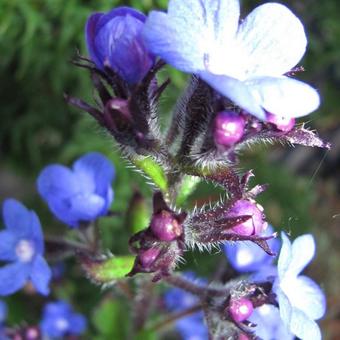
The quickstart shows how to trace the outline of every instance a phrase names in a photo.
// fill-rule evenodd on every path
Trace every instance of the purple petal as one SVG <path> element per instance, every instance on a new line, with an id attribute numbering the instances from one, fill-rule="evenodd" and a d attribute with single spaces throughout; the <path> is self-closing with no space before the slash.
<path id="1" fill-rule="evenodd" d="M 103 61 L 98 57 L 95 45 L 95 41 L 97 26 L 98 23 L 100 18 L 105 14 L 101 13 L 93 13 L 88 19 L 86 23 L 85 30 L 85 38 L 87 47 L 91 60 L 95 63 L 98 68 L 102 68 L 103 64 Z"/>
<path id="2" fill-rule="evenodd" d="M 237 35 L 238 41 L 248 58 L 246 66 L 248 76 L 264 75 L 269 76 L 279 76 L 291 70 L 301 59 L 305 52 L 307 41 L 303 26 L 299 19 L 286 7 L 280 4 L 274 3 L 267 3 L 256 8 L 247 16 L 240 26 Z"/>
<path id="3" fill-rule="evenodd" d="M 14 199 L 6 199 L 3 205 L 3 218 L 7 229 L 11 231 L 18 238 L 26 238 L 30 239 L 35 236 L 39 236 L 38 230 L 40 227 L 40 223 L 38 218 L 36 214 L 32 211 L 27 209 L 23 204 L 18 201 Z"/>
<path id="4" fill-rule="evenodd" d="M 86 318 L 83 315 L 79 314 L 73 314 L 70 319 L 70 325 L 69 332 L 73 334 L 81 334 L 86 330 L 87 324 Z"/>
<path id="5" fill-rule="evenodd" d="M 38 178 L 37 183 L 38 190 L 41 196 L 50 204 L 54 200 L 58 200 L 69 197 L 79 192 L 79 184 L 77 179 L 69 168 L 61 165 L 56 164 L 54 165 L 50 165 L 44 168 L 41 172 Z"/>
<path id="6" fill-rule="evenodd" d="M 102 214 L 105 207 L 105 201 L 103 197 L 93 194 L 88 195 L 78 195 L 70 200 L 70 205 L 69 214 L 79 221 L 89 221 L 93 220 L 97 217 Z"/>
<path id="7" fill-rule="evenodd" d="M 22 288 L 25 284 L 28 278 L 30 267 L 29 265 L 17 262 L 6 265 L 0 269 L 0 295 L 8 295 L 12 294 Z"/>
<path id="8" fill-rule="evenodd" d="M 83 180 L 87 179 L 86 184 L 87 190 L 83 190 L 88 193 L 95 193 L 103 197 L 105 197 L 107 193 L 108 187 L 110 187 L 114 177 L 115 172 L 114 167 L 110 160 L 105 157 L 101 154 L 96 152 L 92 152 L 85 155 L 76 161 L 73 166 L 74 171 L 78 179 L 79 175 Z M 91 191 L 91 183 L 93 183 L 94 187 Z"/>
<path id="9" fill-rule="evenodd" d="M 13 233 L 10 231 L 4 230 L 0 232 L 0 260 L 3 261 L 13 261 L 16 259 L 15 246 L 15 245 L 17 241 L 17 236 Z"/>
<path id="10" fill-rule="evenodd" d="M 52 274 L 51 270 L 46 261 L 42 256 L 38 255 L 35 259 L 33 263 L 32 268 L 30 275 L 31 280 L 33 285 L 37 291 L 43 295 L 48 295 L 50 291 L 49 287 L 49 283 L 51 279 Z"/>

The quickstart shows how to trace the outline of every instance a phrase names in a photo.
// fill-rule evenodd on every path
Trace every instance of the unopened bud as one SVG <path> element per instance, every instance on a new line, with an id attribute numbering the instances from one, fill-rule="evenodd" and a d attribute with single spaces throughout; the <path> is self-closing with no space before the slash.
<path id="1" fill-rule="evenodd" d="M 245 121 L 244 117 L 231 111 L 220 111 L 216 116 L 214 122 L 214 140 L 217 145 L 230 146 L 236 143 L 243 137 L 245 125 Z"/>
<path id="2" fill-rule="evenodd" d="M 237 225 L 232 228 L 231 230 L 236 233 L 244 236 L 257 235 L 261 233 L 266 227 L 266 222 L 264 221 L 263 208 L 259 205 L 249 200 L 237 200 L 228 212 L 228 216 L 231 217 L 243 216 L 247 215 L 252 216 L 248 220 Z"/>
<path id="3" fill-rule="evenodd" d="M 159 240 L 164 241 L 171 241 L 175 239 L 181 235 L 183 231 L 182 226 L 178 220 L 174 216 L 171 212 L 164 210 L 154 215 L 151 222 L 151 230 Z"/>
<path id="4" fill-rule="evenodd" d="M 275 125 L 277 129 L 284 132 L 288 132 L 292 130 L 295 124 L 295 119 L 293 118 L 282 116 L 276 115 L 269 113 L 267 113 L 266 116 L 266 121 Z"/>
<path id="5" fill-rule="evenodd" d="M 152 248 L 145 250 L 141 250 L 139 254 L 139 259 L 143 267 L 147 268 L 148 267 L 154 262 L 160 253 L 160 249 L 156 248 Z"/>
<path id="6" fill-rule="evenodd" d="M 242 322 L 244 321 L 252 314 L 253 310 L 253 306 L 251 301 L 247 299 L 243 298 L 236 300 L 231 300 L 229 311 L 230 315 L 234 321 L 238 322 Z"/>

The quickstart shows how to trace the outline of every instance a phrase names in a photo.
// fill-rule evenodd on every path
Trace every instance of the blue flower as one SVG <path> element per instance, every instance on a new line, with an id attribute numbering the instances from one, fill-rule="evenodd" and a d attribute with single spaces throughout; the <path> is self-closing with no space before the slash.
<path id="1" fill-rule="evenodd" d="M 300 60 L 305 52 L 307 41 L 303 26 L 299 19 L 285 6 L 275 3 L 269 3 L 256 7 L 239 25 L 240 6 L 238 0 L 170 0 L 167 13 L 156 11 L 151 12 L 145 24 L 144 37 L 146 44 L 151 51 L 179 70 L 198 75 L 215 89 L 245 110 L 261 119 L 265 119 L 266 112 L 285 118 L 300 117 L 308 114 L 319 107 L 319 96 L 316 90 L 304 83 L 285 76 Z"/>
<path id="2" fill-rule="evenodd" d="M 282 339 L 287 340 L 293 340 L 294 338 L 293 334 L 289 332 L 281 320 L 279 310 L 272 305 L 265 304 L 255 309 L 252 314 L 248 319 L 248 320 L 257 325 L 254 329 L 256 336 L 263 340 L 278 340 Z"/>
<path id="3" fill-rule="evenodd" d="M 111 183 L 114 177 L 114 168 L 111 162 L 101 154 L 93 152 L 83 156 L 74 163 L 72 170 L 64 166 L 58 164 L 50 165 L 43 169 L 38 178 L 37 183 L 39 193 L 47 202 L 51 211 L 53 212 L 55 216 L 65 223 L 73 227 L 78 227 L 80 222 L 85 222 L 94 220 L 98 217 L 106 214 L 113 200 L 113 191 L 111 187 Z"/>
<path id="4" fill-rule="evenodd" d="M 279 305 L 280 313 L 282 319 L 285 325 L 293 334 L 302 339 L 311 339 L 316 340 L 321 339 L 321 333 L 318 325 L 314 320 L 320 319 L 325 314 L 326 306 L 325 296 L 318 285 L 311 279 L 303 275 L 299 275 L 306 266 L 312 259 L 315 253 L 315 243 L 312 235 L 303 235 L 299 237 L 291 244 L 285 233 L 282 233 L 282 246 L 278 261 L 278 276 L 274 283 L 273 291 L 276 293 Z"/>
<path id="5" fill-rule="evenodd" d="M 204 323 L 203 314 L 202 312 L 198 312 L 191 315 L 182 318 L 176 321 L 176 328 L 184 340 L 208 340 L 208 331 L 206 326 Z M 164 301 L 166 306 L 170 311 L 175 312 L 180 312 L 192 307 L 199 303 L 199 301 L 197 297 L 189 293 L 178 288 L 173 288 L 168 290 L 164 296 Z M 186 278 L 191 280 L 196 283 L 200 283 L 204 284 L 206 282 L 203 280 L 197 280 L 192 272 L 187 272 L 183 274 Z"/>
<path id="6" fill-rule="evenodd" d="M 146 17 L 140 12 L 128 7 L 118 7 L 105 14 L 103 13 L 96 13 L 91 15 L 88 20 L 85 28 L 86 42 L 90 57 L 99 69 L 103 69 L 106 65 L 110 67 L 120 75 L 127 83 L 132 84 L 139 83 L 153 65 L 155 59 L 146 49 L 141 34 Z"/>
<path id="7" fill-rule="evenodd" d="M 258 271 L 265 266 L 271 265 L 275 257 L 271 256 L 266 253 L 257 245 L 251 242 L 236 242 L 235 244 L 227 243 L 224 246 L 224 250 L 226 254 L 229 261 L 233 268 L 242 273 L 245 272 L 253 272 Z M 267 241 L 269 245 L 274 252 L 278 251 L 280 243 L 278 239 L 274 238 Z M 273 229 L 270 225 L 260 236 L 268 236 L 273 234 Z"/>
<path id="8" fill-rule="evenodd" d="M 42 320 L 40 324 L 41 330 L 44 335 L 52 338 L 56 338 L 63 337 L 67 335 L 79 335 L 85 332 L 87 325 L 86 318 L 82 315 L 74 312 L 69 304 L 63 301 L 58 301 L 46 304 L 44 308 Z"/>
<path id="9" fill-rule="evenodd" d="M 19 290 L 30 280 L 37 291 L 44 295 L 49 295 L 49 282 L 51 278 L 51 271 L 47 263 L 43 257 L 44 249 L 44 242 L 40 222 L 35 212 L 29 210 L 19 202 L 13 199 L 6 199 L 3 205 L 3 217 L 6 228 L 0 232 L 0 261 L 8 261 L 10 263 L 0 268 L 0 295 L 9 295 Z"/>
<path id="10" fill-rule="evenodd" d="M 0 339 L 5 340 L 7 340 L 7 338 L 4 333 L 3 325 L 7 317 L 7 307 L 6 303 L 0 300 Z"/>

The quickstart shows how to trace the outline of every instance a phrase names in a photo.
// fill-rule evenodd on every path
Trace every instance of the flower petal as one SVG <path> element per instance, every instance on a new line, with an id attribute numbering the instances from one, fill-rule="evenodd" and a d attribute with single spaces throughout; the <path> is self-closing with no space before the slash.
<path id="1" fill-rule="evenodd" d="M 80 334 L 84 332 L 87 326 L 87 322 L 85 317 L 83 315 L 79 314 L 72 314 L 69 321 L 70 321 L 70 323 L 69 332 L 72 334 Z"/>
<path id="2" fill-rule="evenodd" d="M 248 58 L 247 69 L 247 76 L 253 76 L 261 75 L 266 76 L 279 76 L 289 71 L 300 61 L 306 50 L 307 41 L 303 26 L 299 19 L 285 6 L 277 3 L 267 3 L 256 8 L 249 14 L 240 26 L 238 31 L 237 38 L 242 48 L 242 52 L 246 54 Z"/>
<path id="3" fill-rule="evenodd" d="M 50 165 L 44 168 L 39 175 L 37 180 L 37 184 L 38 190 L 40 194 L 49 204 L 54 200 L 58 200 L 69 197 L 79 192 L 79 185 L 77 179 L 69 168 L 61 165 L 56 164 L 54 165 Z"/>
<path id="4" fill-rule="evenodd" d="M 254 78 L 250 78 L 244 82 L 248 87 L 249 91 L 256 100 L 257 104 L 272 114 L 290 118 L 305 116 L 318 108 L 320 104 L 320 100 L 318 92 L 313 88 L 307 84 L 291 78 L 285 77 L 258 77 Z"/>
<path id="5" fill-rule="evenodd" d="M 30 266 L 26 264 L 23 264 L 19 262 L 15 262 L 0 268 L 0 295 L 8 295 L 12 294 L 22 288 L 25 284 L 27 280 L 29 273 Z"/>
<path id="6" fill-rule="evenodd" d="M 50 291 L 49 287 L 49 283 L 51 279 L 52 274 L 51 270 L 46 261 L 42 256 L 38 255 L 35 259 L 33 263 L 32 268 L 30 275 L 31 280 L 33 285 L 37 291 L 43 295 L 48 295 Z"/>
<path id="7" fill-rule="evenodd" d="M 99 19 L 105 14 L 101 13 L 93 13 L 88 19 L 86 23 L 85 30 L 85 38 L 87 47 L 91 60 L 95 63 L 97 67 L 102 68 L 102 61 L 99 56 L 96 49 L 95 42 L 96 30 Z"/>
<path id="8" fill-rule="evenodd" d="M 281 234 L 282 244 L 278 260 L 278 274 L 280 279 L 283 279 L 289 267 L 291 262 L 292 253 L 292 249 L 291 243 L 289 239 L 286 234 L 286 233 L 282 232 Z"/>
<path id="9" fill-rule="evenodd" d="M 101 154 L 96 152 L 92 152 L 83 156 L 74 163 L 73 168 L 78 180 L 80 176 L 83 182 L 82 186 L 83 192 L 90 193 L 95 193 L 105 198 L 108 188 L 110 186 L 115 174 L 114 167 L 110 160 L 105 157 Z M 94 186 L 92 189 L 92 184 Z"/>
<path id="10" fill-rule="evenodd" d="M 291 248 L 292 252 L 291 262 L 288 269 L 289 273 L 289 276 L 296 276 L 300 274 L 303 270 L 311 261 L 315 254 L 315 242 L 313 236 L 309 234 L 305 234 L 295 239 L 293 243 Z"/>
<path id="11" fill-rule="evenodd" d="M 289 327 L 290 331 L 294 334 L 299 338 L 303 340 L 311 340 L 309 339 L 317 340 L 321 340 L 321 332 L 319 327 L 316 322 L 311 319 L 302 311 L 294 308 L 293 311 L 290 324 Z"/>
<path id="12" fill-rule="evenodd" d="M 304 312 L 310 319 L 315 320 L 319 319 L 324 316 L 326 309 L 326 302 L 324 294 L 320 288 L 314 281 L 309 278 L 305 276 L 299 276 L 295 281 L 291 288 L 291 293 L 295 295 L 293 297 L 289 296 L 289 298 L 295 308 L 297 308 Z"/>
<path id="13" fill-rule="evenodd" d="M 105 207 L 105 201 L 103 197 L 93 194 L 88 195 L 80 195 L 73 197 L 70 201 L 70 208 L 69 212 L 76 220 L 81 221 L 89 221 L 93 220 L 97 217 L 102 214 Z"/>
<path id="14" fill-rule="evenodd" d="M 290 329 L 290 324 L 292 317 L 293 309 L 291 304 L 288 298 L 285 294 L 281 289 L 281 288 L 274 283 L 274 285 L 273 289 L 275 293 L 277 296 L 277 300 L 279 305 L 280 315 L 282 320 L 284 324 L 287 329 Z"/>
<path id="15" fill-rule="evenodd" d="M 205 81 L 212 87 L 220 93 L 248 112 L 261 119 L 265 119 L 265 113 L 257 99 L 245 84 L 245 83 L 233 78 L 227 76 L 219 75 L 215 75 L 209 72 L 200 72 L 199 74 L 201 78 Z"/>
<path id="16" fill-rule="evenodd" d="M 14 261 L 16 258 L 15 249 L 15 245 L 17 241 L 17 238 L 15 234 L 10 231 L 6 230 L 4 230 L 0 232 L 0 260 L 3 261 Z"/>
<path id="17" fill-rule="evenodd" d="M 205 2 L 198 0 L 170 0 L 169 4 L 168 14 L 154 11 L 149 14 L 144 30 L 144 38 L 149 49 L 155 54 L 159 56 L 171 65 L 184 72 L 194 73 L 205 69 L 205 57 L 210 54 L 214 54 L 214 48 L 227 45 L 228 40 L 235 35 L 237 28 L 239 16 L 239 2 L 236 0 L 214 0 Z"/>

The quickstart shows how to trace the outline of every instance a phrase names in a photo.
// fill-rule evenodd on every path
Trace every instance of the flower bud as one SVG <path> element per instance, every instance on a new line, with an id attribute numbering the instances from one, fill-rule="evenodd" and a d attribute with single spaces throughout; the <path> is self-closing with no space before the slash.
<path id="1" fill-rule="evenodd" d="M 229 146 L 234 144 L 240 140 L 243 137 L 245 125 L 245 120 L 242 116 L 235 113 L 231 111 L 220 111 L 216 116 L 214 122 L 214 140 L 217 145 Z"/>
<path id="2" fill-rule="evenodd" d="M 234 321 L 238 322 L 242 322 L 246 320 L 253 312 L 253 306 L 251 301 L 247 299 L 243 298 L 236 300 L 231 300 L 229 310 L 230 315 Z"/>
<path id="3" fill-rule="evenodd" d="M 254 201 L 246 200 L 238 200 L 233 204 L 231 208 L 228 212 L 228 217 L 234 217 L 247 215 L 252 216 L 248 220 L 239 224 L 235 226 L 231 229 L 234 233 L 247 236 L 260 234 L 266 227 L 266 222 L 264 222 L 263 209 L 261 206 Z"/>
<path id="4" fill-rule="evenodd" d="M 146 250 L 141 250 L 139 254 L 139 259 L 143 267 L 147 268 L 148 267 L 154 262 L 160 253 L 160 249 L 158 248 L 150 248 Z"/>
<path id="5" fill-rule="evenodd" d="M 146 19 L 145 15 L 138 11 L 127 7 L 118 7 L 105 14 L 101 13 L 92 14 L 87 20 L 85 31 L 87 47 L 92 60 L 99 69 L 103 69 L 107 65 L 116 72 L 129 84 L 135 84 L 141 81 L 146 74 L 154 64 L 155 59 L 147 50 L 144 44 L 141 33 Z"/>
<path id="6" fill-rule="evenodd" d="M 277 129 L 284 132 L 288 132 L 292 130 L 295 124 L 295 119 L 293 118 L 283 116 L 275 115 L 270 113 L 266 113 L 266 121 L 275 125 Z"/>
<path id="7" fill-rule="evenodd" d="M 151 229 L 153 233 L 157 236 L 159 240 L 164 241 L 171 241 L 175 239 L 181 235 L 183 231 L 181 223 L 178 221 L 170 211 L 162 210 L 162 211 L 154 215 L 151 222 Z"/>

